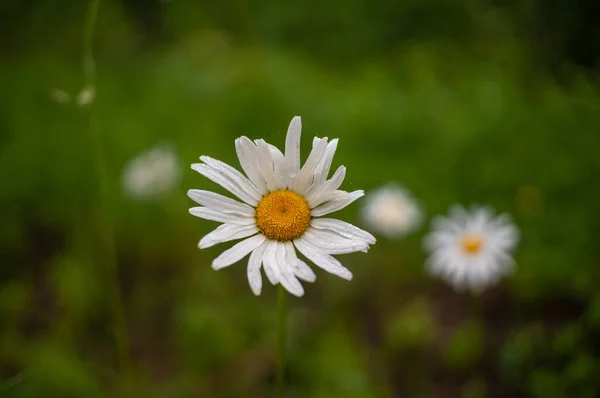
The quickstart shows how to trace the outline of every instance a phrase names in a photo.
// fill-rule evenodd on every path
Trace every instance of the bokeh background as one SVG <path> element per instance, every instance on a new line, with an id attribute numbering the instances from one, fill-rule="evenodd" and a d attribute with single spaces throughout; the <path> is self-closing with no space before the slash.
<path id="1" fill-rule="evenodd" d="M 95 99 L 89 107 L 78 107 L 76 97 L 85 84 L 81 63 L 86 2 L 77 0 L 2 0 L 0 10 L 0 397 L 265 397 L 273 395 L 276 289 L 267 284 L 258 298 L 249 289 L 243 262 L 216 273 L 209 264 L 228 244 L 200 251 L 196 242 L 217 224 L 188 215 L 187 188 L 220 189 L 188 167 L 203 153 L 237 166 L 233 142 L 240 134 L 282 145 L 287 125 L 294 115 L 303 116 L 305 157 L 313 135 L 341 138 L 334 164 L 349 168 L 343 188 L 371 190 L 389 181 L 399 181 L 421 201 L 428 219 L 454 203 L 482 203 L 511 214 L 522 232 L 515 274 L 478 296 L 459 292 L 426 274 L 421 240 L 429 224 L 398 242 L 380 238 L 370 252 L 343 256 L 342 260 L 355 274 L 351 283 L 317 270 L 318 278 L 302 299 L 289 298 L 288 397 L 545 397 L 600 397 L 600 172 L 599 5 L 593 0 L 571 2 L 524 0 L 281 1 L 101 0 L 94 40 L 98 74 Z M 136 200 L 123 191 L 122 174 L 127 161 L 154 145 L 170 145 L 179 155 L 182 179 L 167 194 L 152 200 Z M 115 333 L 128 332 L 131 360 L 120 366 Z M 360 200 L 336 216 L 361 226 Z M 123 295 L 126 328 L 113 316 L 118 291 Z"/>

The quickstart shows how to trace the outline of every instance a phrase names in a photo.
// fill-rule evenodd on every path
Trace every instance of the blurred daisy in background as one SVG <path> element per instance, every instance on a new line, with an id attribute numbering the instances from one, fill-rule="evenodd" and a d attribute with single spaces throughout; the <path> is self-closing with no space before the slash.
<path id="1" fill-rule="evenodd" d="M 85 107 L 89 105 L 94 101 L 95 95 L 95 88 L 90 85 L 86 85 L 75 97 L 75 103 L 81 107 Z M 63 90 L 56 88 L 51 88 L 49 92 L 50 98 L 57 103 L 62 104 L 68 104 L 71 100 L 71 94 Z"/>
<path id="2" fill-rule="evenodd" d="M 54 88 L 50 89 L 49 94 L 50 98 L 55 102 L 61 104 L 65 104 L 69 102 L 71 98 L 70 94 L 67 92 L 63 90 L 57 88 Z"/>
<path id="3" fill-rule="evenodd" d="M 129 197 L 136 199 L 151 199 L 159 197 L 163 195 L 172 189 L 176 185 L 180 178 L 180 165 L 177 155 L 172 147 L 167 145 L 161 145 L 152 148 L 141 153 L 131 160 L 126 166 L 123 173 L 122 181 L 123 189 Z"/>
<path id="4" fill-rule="evenodd" d="M 424 238 L 424 246 L 430 252 L 430 256 L 427 260 L 426 265 L 431 274 L 444 278 L 458 290 L 469 289 L 474 292 L 479 292 L 489 285 L 495 283 L 502 277 L 511 272 L 514 266 L 514 261 L 511 254 L 519 240 L 519 232 L 507 214 L 495 216 L 493 210 L 487 207 L 473 207 L 467 211 L 461 206 L 456 205 L 451 208 L 447 217 L 437 216 L 432 223 L 432 231 Z"/>
<path id="5" fill-rule="evenodd" d="M 373 230 L 391 239 L 398 238 L 414 230 L 419 227 L 422 221 L 422 212 L 420 207 L 409 191 L 397 183 L 391 182 L 368 193 L 362 209 L 362 216 L 363 222 Z"/>
<path id="6" fill-rule="evenodd" d="M 84 107 L 89 105 L 94 101 L 95 95 L 95 89 L 93 86 L 89 85 L 83 88 L 79 93 L 76 98 L 77 105 L 81 106 L 79 107 Z"/>
<path id="7" fill-rule="evenodd" d="M 233 264 L 250 254 L 247 269 L 249 284 L 254 294 L 260 295 L 262 287 L 261 266 L 271 284 L 281 284 L 291 295 L 302 296 L 305 292 L 299 279 L 309 282 L 316 281 L 316 275 L 308 265 L 297 257 L 296 249 L 308 259 L 324 270 L 347 280 L 352 279 L 352 273 L 331 255 L 361 251 L 366 252 L 376 240 L 371 234 L 348 223 L 335 219 L 321 217 L 345 207 L 364 195 L 362 190 L 348 192 L 338 189 L 345 178 L 346 168 L 341 166 L 327 179 L 338 143 L 338 139 L 314 138 L 312 150 L 302 168 L 300 157 L 301 118 L 293 117 L 288 129 L 284 153 L 261 139 L 253 141 L 246 137 L 236 138 L 235 145 L 240 164 L 247 176 L 227 164 L 206 156 L 199 157 L 203 163 L 193 164 L 192 168 L 238 197 L 242 202 L 209 191 L 199 190 L 189 190 L 188 196 L 202 206 L 190 208 L 190 213 L 195 216 L 224 223 L 199 241 L 200 249 L 211 247 L 219 243 L 239 239 L 243 240 L 221 254 L 212 263 L 213 269 L 218 270 Z"/>

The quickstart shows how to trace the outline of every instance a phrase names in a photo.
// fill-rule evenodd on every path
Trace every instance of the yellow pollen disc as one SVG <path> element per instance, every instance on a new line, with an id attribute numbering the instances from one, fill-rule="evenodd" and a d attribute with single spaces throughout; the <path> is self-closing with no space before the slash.
<path id="1" fill-rule="evenodd" d="M 310 210 L 306 201 L 303 197 L 293 192 L 286 190 L 281 190 L 269 193 L 261 199 L 256 208 L 256 224 L 261 233 L 270 239 L 281 241 L 287 241 L 295 239 L 299 237 L 306 231 L 310 224 Z"/>
<path id="2" fill-rule="evenodd" d="M 468 254 L 474 254 L 478 253 L 481 249 L 483 245 L 483 241 L 481 237 L 477 235 L 472 234 L 468 234 L 463 237 L 461 244 L 464 251 Z"/>

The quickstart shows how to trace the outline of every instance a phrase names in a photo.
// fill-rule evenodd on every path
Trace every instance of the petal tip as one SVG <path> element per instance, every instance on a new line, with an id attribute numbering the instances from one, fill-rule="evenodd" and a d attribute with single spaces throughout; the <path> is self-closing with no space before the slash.
<path id="1" fill-rule="evenodd" d="M 301 286 L 298 286 L 298 289 L 294 288 L 295 289 L 290 289 L 286 288 L 286 291 L 290 294 L 296 297 L 300 297 L 304 296 L 304 290 Z"/>
<path id="2" fill-rule="evenodd" d="M 209 240 L 201 239 L 198 245 L 199 250 L 200 249 L 205 249 L 215 245 L 215 243 L 213 241 Z"/>

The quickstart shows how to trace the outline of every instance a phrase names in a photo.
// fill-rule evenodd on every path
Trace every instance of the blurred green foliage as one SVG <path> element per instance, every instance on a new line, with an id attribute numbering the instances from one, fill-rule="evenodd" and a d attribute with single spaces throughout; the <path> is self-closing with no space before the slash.
<path id="1" fill-rule="evenodd" d="M 478 322 L 474 320 L 467 320 L 462 324 L 457 326 L 453 333 L 445 349 L 444 358 L 447 367 L 456 369 L 467 368 L 476 364 L 481 359 L 484 342 L 484 331 L 482 325 Z"/>
<path id="2" fill-rule="evenodd" d="M 97 96 L 91 111 L 78 107 L 73 100 L 84 84 L 80 58 L 85 1 L 1 1 L 0 126 L 0 370 L 0 397 L 207 397 L 270 396 L 274 382 L 275 289 L 266 284 L 260 297 L 254 297 L 248 287 L 243 263 L 215 273 L 208 264 L 224 248 L 196 249 L 197 240 L 216 226 L 188 215 L 187 188 L 220 189 L 187 168 L 203 153 L 236 165 L 233 140 L 242 134 L 281 145 L 290 117 L 302 114 L 304 127 L 303 154 L 309 150 L 312 135 L 341 138 L 335 162 L 349 168 L 345 188 L 368 190 L 391 180 L 405 185 L 423 203 L 429 216 L 444 212 L 451 203 L 485 203 L 512 214 L 522 233 L 515 274 L 480 297 L 456 292 L 425 275 L 420 240 L 427 227 L 398 243 L 380 239 L 368 254 L 345 255 L 341 260 L 355 273 L 352 283 L 318 272 L 318 279 L 302 300 L 290 299 L 288 362 L 289 397 L 592 397 L 600 395 L 600 297 L 598 293 L 600 213 L 600 119 L 596 64 L 599 39 L 593 2 L 474 1 L 324 2 L 305 0 L 291 5 L 279 2 L 102 1 L 96 34 Z M 175 146 L 185 173 L 179 187 L 161 200 L 138 202 L 121 193 L 121 171 L 129 159 L 148 147 L 165 142 Z M 118 265 L 134 368 L 128 378 L 119 370 L 111 311 L 110 248 L 106 227 L 114 227 Z M 89 115 L 93 132 L 99 133 L 107 167 L 108 199 L 101 194 Z M 359 223 L 356 204 L 338 214 L 344 220 Z M 51 99 L 52 89 L 67 91 L 71 100 L 62 104 Z"/>

